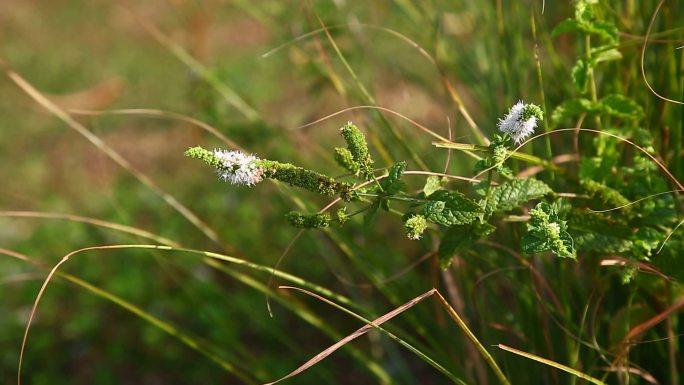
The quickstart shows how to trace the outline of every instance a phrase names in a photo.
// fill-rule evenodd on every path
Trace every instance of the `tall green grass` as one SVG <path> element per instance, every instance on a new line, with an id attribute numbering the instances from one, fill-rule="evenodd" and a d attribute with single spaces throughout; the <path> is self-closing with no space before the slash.
<path id="1" fill-rule="evenodd" d="M 0 147 L 4 161 L 0 173 L 0 308 L 0 378 L 15 382 L 26 384 L 215 383 L 268 383 L 297 372 L 282 383 L 458 383 L 463 384 L 678 383 L 681 366 L 679 311 L 681 307 L 682 204 L 684 107 L 684 5 L 679 1 L 490 2 L 397 0 L 384 2 L 276 2 L 101 4 L 77 1 L 42 4 L 20 3 L 0 10 L 7 42 L 0 53 L 5 76 L 0 89 Z M 188 147 L 239 149 L 280 163 L 290 163 L 354 184 L 360 200 L 331 206 L 329 213 L 346 204 L 349 221 L 342 226 L 301 230 L 288 225 L 287 212 L 317 213 L 335 200 L 276 181 L 247 188 L 221 183 L 207 166 L 181 156 Z M 452 223 L 426 214 L 429 224 L 419 241 L 406 238 L 404 223 L 428 201 L 456 191 L 485 208 L 467 222 Z M 362 130 L 374 161 L 374 177 L 358 180 L 334 162 L 333 148 L 346 145 L 338 130 L 351 120 Z M 544 116 L 532 138 L 520 146 L 497 139 L 497 122 L 518 99 L 541 106 Z M 531 240 L 545 226 L 531 209 L 552 211 L 566 228 L 574 254 Z"/>

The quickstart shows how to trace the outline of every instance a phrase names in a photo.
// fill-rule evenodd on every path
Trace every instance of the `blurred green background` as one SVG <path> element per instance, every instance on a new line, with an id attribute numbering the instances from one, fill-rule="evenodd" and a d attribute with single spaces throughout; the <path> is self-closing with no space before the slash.
<path id="1" fill-rule="evenodd" d="M 447 137 L 449 123 L 458 142 L 478 142 L 443 84 L 448 78 L 485 135 L 492 136 L 497 119 L 518 99 L 540 103 L 530 24 L 534 13 L 549 109 L 574 92 L 568 74 L 577 50 L 571 36 L 550 37 L 550 29 L 572 14 L 571 2 L 552 2 L 541 15 L 541 2 L 419 1 L 214 1 L 156 0 L 143 2 L 3 0 L 0 4 L 0 56 L 20 74 L 64 110 L 158 109 L 187 115 L 208 123 L 248 151 L 265 158 L 294 163 L 336 176 L 343 173 L 331 156 L 333 147 L 344 145 L 337 130 L 350 119 L 368 132 L 379 168 L 404 159 L 412 170 L 419 165 L 386 131 L 392 126 L 430 170 L 441 172 L 448 153 L 430 146 L 433 139 L 394 115 L 364 110 L 350 111 L 305 128 L 298 127 L 350 106 L 373 104 L 395 110 Z M 167 203 L 82 136 L 41 107 L 4 75 L 0 80 L 0 245 L 51 266 L 72 250 L 98 245 L 155 243 L 138 237 L 69 220 L 14 218 L 8 211 L 31 211 L 79 215 L 132 226 L 163 236 L 185 247 L 223 253 L 272 267 L 298 231 L 288 226 L 283 215 L 290 210 L 318 210 L 328 200 L 268 182 L 249 189 L 222 184 L 206 166 L 182 157 L 188 146 L 221 147 L 225 145 L 201 128 L 177 119 L 139 114 L 73 116 L 165 192 L 178 199 L 220 236 L 220 244 L 214 243 Z M 187 253 L 128 249 L 87 252 L 73 256 L 62 270 L 92 283 L 177 326 L 199 341 L 206 341 L 220 358 L 235 364 L 255 383 L 278 379 L 327 346 L 363 324 L 302 294 L 282 293 L 273 303 L 275 318 L 268 317 L 263 289 L 270 275 L 226 264 L 227 273 Z M 25 384 L 203 384 L 244 382 L 233 374 L 137 316 L 58 277 L 44 294 L 28 340 L 23 373 Z M 420 259 L 436 245 L 430 236 L 419 242 L 406 241 L 399 218 L 382 212 L 370 227 L 357 220 L 335 233 L 307 232 L 297 241 L 280 268 L 345 295 L 367 311 L 379 315 L 442 283 L 433 259 Z M 460 282 L 469 317 L 476 319 L 485 343 L 509 342 L 520 345 L 541 338 L 518 329 L 517 322 L 530 329 L 550 320 L 522 319 L 515 307 L 534 306 L 527 272 L 520 272 L 515 261 L 483 247 L 472 252 L 477 260 L 456 267 L 471 279 Z M 47 271 L 6 256 L 0 259 L 0 382 L 14 382 L 24 327 L 33 302 Z M 397 319 L 392 328 L 416 340 L 451 370 L 476 379 L 477 365 L 463 358 L 464 342 L 460 332 L 433 303 L 423 303 Z M 351 344 L 401 384 L 449 383 L 448 379 L 385 337 L 373 333 Z M 345 348 L 288 383 L 380 383 L 359 358 Z M 496 353 L 503 368 L 515 368 L 517 383 L 565 382 L 527 360 Z M 370 101 L 322 33 L 292 40 L 320 27 L 324 22 L 355 74 L 373 97 Z M 642 103 L 653 126 L 678 111 L 663 110 L 645 90 L 640 90 Z M 473 159 L 454 153 L 450 173 L 472 176 Z M 654 2 L 644 2 L 644 13 L 623 25 L 643 34 Z M 628 42 L 621 46 L 625 67 L 636 68 L 640 45 Z M 302 319 L 292 308 L 313 313 L 337 338 Z M 437 67 L 392 31 L 406 35 L 437 60 Z M 506 270 L 499 278 L 482 282 L 478 279 L 497 268 Z M 552 139 L 560 154 L 568 149 L 563 137 Z M 652 66 L 661 47 L 655 45 L 646 63 Z M 182 51 L 194 58 L 200 67 L 188 66 Z M 620 84 L 638 83 L 634 70 Z M 589 287 L 578 287 L 577 298 L 587 298 Z M 682 9 L 673 8 L 667 20 L 676 20 Z M 410 188 L 420 189 L 425 179 L 416 179 Z M 237 108 L 227 89 L 242 100 Z M 262 55 L 287 42 L 286 46 L 267 56 Z M 557 352 L 560 362 L 570 352 Z M 393 279 L 417 261 L 422 262 Z"/>

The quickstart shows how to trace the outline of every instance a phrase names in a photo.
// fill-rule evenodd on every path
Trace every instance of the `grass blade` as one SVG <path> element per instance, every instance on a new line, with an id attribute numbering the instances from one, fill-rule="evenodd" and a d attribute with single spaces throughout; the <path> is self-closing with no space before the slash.
<path id="1" fill-rule="evenodd" d="M 575 376 L 588 381 L 597 385 L 608 385 L 600 380 L 579 371 L 569 367 L 536 355 L 525 352 L 502 344 L 499 344 L 496 346 L 503 350 L 522 356 L 547 365 L 551 366 L 571 374 Z"/>

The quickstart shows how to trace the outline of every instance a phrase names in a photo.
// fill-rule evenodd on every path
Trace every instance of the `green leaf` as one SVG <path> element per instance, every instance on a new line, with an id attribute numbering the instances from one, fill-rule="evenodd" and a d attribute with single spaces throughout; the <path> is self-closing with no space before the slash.
<path id="1" fill-rule="evenodd" d="M 572 236 L 575 241 L 575 244 L 578 250 L 585 251 L 594 251 L 602 253 L 623 253 L 629 250 L 633 247 L 632 242 L 628 240 L 619 238 L 604 234 L 596 233 L 576 233 L 574 231 Z"/>
<path id="2" fill-rule="evenodd" d="M 576 253 L 573 240 L 569 233 L 564 231 L 560 233 L 560 239 L 561 243 L 560 245 L 556 244 L 551 240 L 541 236 L 537 236 L 533 233 L 529 233 L 523 236 L 521 240 L 521 248 L 524 253 L 538 253 L 550 251 L 561 257 L 576 259 Z"/>
<path id="3" fill-rule="evenodd" d="M 632 242 L 629 240 L 631 232 L 628 227 L 604 215 L 576 210 L 572 210 L 568 218 L 569 227 L 577 248 L 584 251 L 595 251 L 603 253 L 622 253 L 627 251 L 633 247 Z"/>
<path id="4" fill-rule="evenodd" d="M 497 229 L 488 223 L 475 222 L 469 225 L 458 225 L 449 227 L 443 236 L 438 251 L 438 255 L 441 269 L 446 269 L 451 263 L 455 253 L 471 245 L 477 240 L 490 234 Z"/>
<path id="5" fill-rule="evenodd" d="M 597 198 L 604 202 L 614 207 L 627 206 L 623 208 L 625 213 L 630 213 L 631 207 L 626 205 L 631 202 L 618 191 L 603 184 L 590 179 L 582 179 L 580 182 L 581 186 L 592 196 Z"/>
<path id="6" fill-rule="evenodd" d="M 423 187 L 423 191 L 426 197 L 430 196 L 433 193 L 441 189 L 442 187 L 440 178 L 436 176 L 429 176 L 427 179 L 425 186 Z"/>
<path id="7" fill-rule="evenodd" d="M 587 88 L 588 82 L 588 76 L 590 68 L 588 64 L 585 60 L 579 59 L 573 67 L 571 71 L 571 76 L 574 83 L 578 91 L 585 94 Z"/>
<path id="8" fill-rule="evenodd" d="M 551 247 L 550 244 L 547 240 L 530 235 L 532 234 L 527 234 L 522 237 L 521 242 L 521 248 L 524 253 L 539 253 L 549 251 Z"/>
<path id="9" fill-rule="evenodd" d="M 597 35 L 610 43 L 615 44 L 618 42 L 618 29 L 616 25 L 610 22 L 595 20 L 593 11 L 586 5 L 576 7 L 575 18 L 573 19 L 568 19 L 563 21 L 556 26 L 552 32 L 552 36 L 557 36 L 563 33 L 574 32 L 584 32 L 588 34 L 592 34 Z"/>
<path id="10" fill-rule="evenodd" d="M 552 113 L 552 120 L 557 123 L 563 121 L 564 119 L 579 115 L 583 113 L 590 112 L 595 110 L 599 107 L 590 100 L 585 98 L 580 98 L 578 99 L 574 99 L 568 100 L 559 105 Z"/>
<path id="11" fill-rule="evenodd" d="M 452 261 L 455 253 L 459 250 L 472 244 L 475 238 L 475 234 L 474 234 L 471 226 L 465 225 L 467 226 L 453 226 L 448 229 L 443 236 L 438 251 L 438 256 L 441 269 L 445 269 L 448 268 Z"/>
<path id="12" fill-rule="evenodd" d="M 483 210 L 477 203 L 460 192 L 454 191 L 439 190 L 428 196 L 429 201 L 423 207 L 423 215 L 431 222 L 447 226 L 459 225 L 463 225 L 471 223 L 479 217 Z"/>
<path id="13" fill-rule="evenodd" d="M 582 31 L 583 29 L 580 24 L 576 19 L 566 19 L 560 23 L 554 28 L 552 32 L 552 36 L 555 37 L 561 34 L 565 33 L 578 31 Z"/>
<path id="14" fill-rule="evenodd" d="M 595 20 L 587 24 L 587 32 L 595 34 L 605 39 L 609 42 L 614 44 L 618 42 L 618 29 L 616 25 L 611 22 L 601 21 Z"/>
<path id="15" fill-rule="evenodd" d="M 626 119 L 642 119 L 644 116 L 643 108 L 633 100 L 622 95 L 612 94 L 605 97 L 599 101 L 601 111 L 613 116 Z"/>
<path id="16" fill-rule="evenodd" d="M 376 216 L 378 211 L 380 207 L 380 200 L 376 200 L 369 208 L 365 213 L 363 223 L 364 221 L 364 226 L 368 226 Z"/>
<path id="17" fill-rule="evenodd" d="M 604 47 L 600 47 L 592 50 L 592 62 L 597 63 L 608 61 L 618 60 L 622 58 L 622 54 L 618 50 L 614 48 L 606 49 Z"/>
<path id="18" fill-rule="evenodd" d="M 387 195 L 393 195 L 397 193 L 403 189 L 406 185 L 400 180 L 407 166 L 406 162 L 399 162 L 391 167 L 387 177 L 380 181 L 381 186 Z"/>
<path id="19" fill-rule="evenodd" d="M 550 187 L 543 182 L 535 179 L 516 179 L 508 181 L 498 186 L 493 187 L 487 204 L 487 212 L 489 213 L 509 211 L 531 200 L 540 198 L 552 191 Z"/>

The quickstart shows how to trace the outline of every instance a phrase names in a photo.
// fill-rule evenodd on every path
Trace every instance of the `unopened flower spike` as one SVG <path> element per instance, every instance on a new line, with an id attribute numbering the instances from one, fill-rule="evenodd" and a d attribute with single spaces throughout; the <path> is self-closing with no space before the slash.
<path id="1" fill-rule="evenodd" d="M 522 142 L 528 137 L 533 134 L 537 125 L 538 121 L 543 120 L 543 112 L 539 106 L 532 104 L 525 104 L 521 101 L 518 101 L 509 111 L 504 118 L 499 120 L 497 126 L 500 131 L 510 136 L 516 144 L 520 144 Z"/>
<path id="2" fill-rule="evenodd" d="M 327 213 L 319 213 L 308 215 L 300 213 L 295 211 L 290 211 L 286 216 L 289 223 L 293 226 L 297 228 L 308 229 L 322 229 L 327 228 L 330 224 L 331 220 L 331 216 Z"/>
<path id="3" fill-rule="evenodd" d="M 358 173 L 367 180 L 371 180 L 374 178 L 373 167 L 373 160 L 370 154 L 365 137 L 359 128 L 351 122 L 349 122 L 344 126 L 340 130 L 347 144 L 348 151 L 336 151 L 336 158 L 340 163 L 344 162 L 343 166 L 354 173 Z"/>

